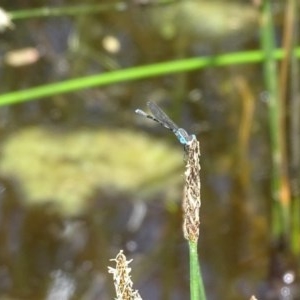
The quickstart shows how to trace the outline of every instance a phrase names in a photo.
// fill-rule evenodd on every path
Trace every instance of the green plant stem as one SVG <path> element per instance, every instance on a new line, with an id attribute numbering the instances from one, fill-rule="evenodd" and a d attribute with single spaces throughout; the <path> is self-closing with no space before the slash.
<path id="1" fill-rule="evenodd" d="M 126 1 L 118 1 L 110 3 L 78 5 L 77 4 L 70 6 L 51 6 L 21 10 L 12 11 L 8 12 L 10 16 L 12 21 L 23 19 L 41 18 L 50 17 L 69 16 L 74 15 L 95 14 L 103 12 L 115 10 L 116 11 L 125 11 L 128 7 Z M 152 5 L 157 5 L 170 4 L 175 2 L 175 0 L 161 0 Z"/>
<path id="2" fill-rule="evenodd" d="M 20 91 L 17 91 L 0 95 L 0 106 L 18 103 L 55 95 L 98 86 L 103 86 L 116 83 L 160 76 L 170 74 L 191 71 L 207 67 L 212 67 L 260 62 L 265 58 L 263 51 L 258 50 L 254 51 L 251 51 L 227 54 L 211 57 L 192 58 L 142 66 L 130 68 L 122 70 L 114 71 L 103 74 L 90 76 L 82 78 L 68 80 L 63 82 L 49 84 Z M 280 59 L 283 57 L 284 53 L 281 49 L 277 49 L 273 54 L 273 58 Z M 295 50 L 295 56 L 300 57 L 300 47 Z"/>
<path id="3" fill-rule="evenodd" d="M 198 257 L 197 247 L 197 243 L 195 242 L 189 241 L 190 262 L 190 291 L 191 295 L 190 299 L 193 300 L 204 300 L 206 299 L 203 281 L 200 269 L 200 265 Z"/>
<path id="4" fill-rule="evenodd" d="M 300 253 L 300 247 L 299 240 L 300 232 L 299 234 L 300 226 L 300 213 L 299 215 L 300 207 L 300 199 L 299 195 L 297 195 L 294 200 L 294 203 L 292 211 L 292 221 L 293 219 L 292 226 L 292 232 L 291 239 L 292 249 L 293 253 L 299 257 Z M 298 262 L 298 268 L 299 266 L 299 260 Z"/>
<path id="5" fill-rule="evenodd" d="M 124 1 L 120 1 L 108 4 L 81 5 L 56 7 L 51 6 L 38 8 L 34 9 L 22 10 L 12 11 L 8 12 L 10 16 L 12 21 L 14 21 L 22 19 L 46 17 L 52 17 L 72 15 L 78 15 L 96 13 L 113 10 L 122 11 L 128 7 Z"/>
<path id="6" fill-rule="evenodd" d="M 276 60 L 274 56 L 275 43 L 275 39 L 272 20 L 271 8 L 271 4 L 269 0 L 265 0 L 263 3 L 263 9 L 262 13 L 263 19 L 261 30 L 261 41 L 263 50 L 265 54 L 264 61 L 264 71 L 266 87 L 269 94 L 268 102 L 269 110 L 269 122 L 271 142 L 272 160 L 273 167 L 272 174 L 272 187 L 271 185 L 273 199 L 272 210 L 272 229 L 271 229 L 273 238 L 277 240 L 280 236 L 288 234 L 288 224 L 289 214 L 288 212 L 289 208 L 287 204 L 282 202 L 281 196 L 282 184 L 283 184 L 281 176 L 282 160 L 283 160 L 281 148 L 282 131 L 281 124 L 281 108 L 277 80 L 277 69 Z"/>
<path id="7" fill-rule="evenodd" d="M 292 141 L 291 146 L 291 160 L 290 158 L 291 166 L 291 170 L 300 170 L 300 118 L 299 114 L 300 106 L 299 100 L 300 88 L 299 78 L 300 80 L 300 70 L 297 58 L 295 56 L 292 52 L 291 69 L 291 91 L 290 118 L 291 118 L 290 125 L 290 133 L 289 140 Z M 291 237 L 292 241 L 292 250 L 295 257 L 300 257 L 300 245 L 299 241 L 300 231 L 300 213 L 299 215 L 300 207 L 300 179 L 297 175 L 297 179 L 294 179 L 294 181 L 292 193 L 293 197 L 292 210 L 292 233 Z M 292 43 L 294 49 L 295 45 L 299 44 L 299 10 L 300 6 L 299 1 L 292 0 L 291 3 L 294 14 L 294 25 L 293 32 L 294 34 Z M 300 263 L 298 259 L 298 269 Z"/>
<path id="8" fill-rule="evenodd" d="M 73 6 L 48 6 L 36 8 L 18 10 L 7 12 L 10 16 L 12 21 L 24 19 L 56 17 L 67 16 L 75 16 L 87 14 L 95 14 L 114 10 L 117 11 L 126 11 L 128 7 L 126 1 L 117 1 L 112 3 L 92 4 L 84 4 Z M 160 0 L 152 5 L 160 5 L 171 4 L 175 2 L 175 0 Z"/>

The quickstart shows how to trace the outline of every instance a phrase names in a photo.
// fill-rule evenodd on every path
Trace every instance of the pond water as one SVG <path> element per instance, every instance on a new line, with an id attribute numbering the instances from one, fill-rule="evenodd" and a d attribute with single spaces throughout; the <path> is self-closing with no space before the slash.
<path id="1" fill-rule="evenodd" d="M 270 212 L 271 202 L 270 181 L 271 163 L 268 124 L 268 112 L 262 75 L 262 66 L 258 64 L 209 68 L 191 72 L 132 81 L 55 96 L 0 108 L 1 149 L 0 170 L 0 238 L 1 242 L 0 267 L 0 299 L 111 299 L 115 297 L 112 277 L 107 268 L 121 248 L 131 260 L 132 278 L 143 299 L 169 299 L 180 300 L 189 298 L 189 267 L 187 242 L 183 239 L 181 205 L 184 167 L 184 150 L 173 134 L 151 121 L 133 114 L 136 108 L 146 109 L 146 102 L 150 99 L 158 104 L 181 126 L 197 136 L 201 145 L 201 215 L 199 253 L 206 291 L 208 299 L 249 299 L 254 294 L 260 299 L 299 299 L 299 289 L 294 280 L 286 281 L 282 278 L 294 278 L 296 271 L 294 260 L 282 240 L 272 245 L 270 239 Z M 259 49 L 259 8 L 249 1 L 178 1 L 162 4 L 157 1 L 135 1 L 122 2 L 125 9 L 118 11 L 113 10 L 83 15 L 19 19 L 14 21 L 14 28 L 1 33 L 0 54 L 1 94 L 44 84 L 103 73 L 118 69 L 189 57 L 255 49 Z M 41 5 L 49 7 L 76 6 L 73 1 L 4 1 L 0 4 L 7 11 L 37 8 Z M 16 66 L 7 58 L 7 54 L 16 54 L 21 61 Z M 84 2 L 93 6 L 93 0 Z"/>

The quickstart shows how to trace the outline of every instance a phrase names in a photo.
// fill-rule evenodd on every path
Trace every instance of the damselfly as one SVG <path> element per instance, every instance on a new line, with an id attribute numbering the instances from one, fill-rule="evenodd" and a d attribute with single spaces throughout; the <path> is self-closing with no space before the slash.
<path id="1" fill-rule="evenodd" d="M 164 127 L 172 131 L 180 142 L 181 144 L 186 145 L 190 145 L 190 144 L 195 137 L 195 135 L 189 135 L 183 128 L 179 128 L 164 112 L 158 105 L 153 102 L 150 101 L 146 103 L 152 114 L 153 115 L 150 115 L 146 113 L 142 110 L 140 109 L 136 109 L 135 112 L 140 115 L 150 119 L 156 122 L 157 122 Z"/>

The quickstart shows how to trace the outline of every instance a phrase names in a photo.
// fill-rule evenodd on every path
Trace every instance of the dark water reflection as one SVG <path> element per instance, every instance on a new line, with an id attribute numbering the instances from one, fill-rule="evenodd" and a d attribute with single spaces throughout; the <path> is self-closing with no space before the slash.
<path id="1" fill-rule="evenodd" d="M 284 286 L 286 293 L 300 294 L 294 282 L 282 284 L 282 274 L 296 274 L 294 262 L 285 249 L 270 255 L 269 226 L 271 196 L 269 190 L 270 159 L 266 104 L 260 98 L 263 92 L 261 67 L 256 65 L 212 69 L 116 85 L 50 98 L 0 109 L 2 144 L 12 134 L 30 125 L 55 128 L 58 133 L 66 131 L 76 133 L 79 128 L 126 129 L 140 128 L 140 132 L 179 148 L 173 135 L 133 117 L 135 107 L 143 108 L 147 98 L 159 102 L 178 123 L 196 133 L 201 143 L 201 165 L 202 199 L 199 253 L 208 299 L 249 299 L 253 293 L 260 299 L 299 299 L 299 296 L 278 296 Z M 52 202 L 26 206 L 24 200 L 25 196 L 17 179 L 1 177 L 0 196 L 0 299 L 112 299 L 114 295 L 112 277 L 106 272 L 111 260 L 122 248 L 132 261 L 134 284 L 144 299 L 165 299 L 180 300 L 189 298 L 189 269 L 187 244 L 182 237 L 180 203 L 182 178 L 184 163 L 180 161 L 173 172 L 178 179 L 171 190 L 166 176 L 149 180 L 138 189 L 129 191 L 99 184 L 99 189 L 88 198 L 88 207 L 74 216 L 63 215 Z M 234 50 L 253 49 L 258 47 L 257 9 L 247 2 L 246 8 L 243 0 L 233 10 L 234 1 L 224 1 L 206 15 L 215 16 L 223 11 L 230 12 L 238 10 L 240 31 L 198 36 L 201 28 L 185 27 L 181 33 L 177 25 L 169 31 L 159 32 L 158 27 L 170 29 L 164 21 L 174 18 L 173 11 L 169 10 L 166 19 L 163 14 L 135 5 L 132 0 L 127 11 L 68 18 L 23 20 L 16 23 L 16 30 L 2 33 L 1 53 L 30 45 L 37 48 L 42 57 L 35 63 L 17 68 L 2 64 L 0 70 L 2 78 L 1 92 L 23 89 L 40 84 L 109 71 L 113 69 L 196 55 L 203 55 Z M 103 39 L 110 36 L 118 41 L 121 50 L 115 53 L 107 51 Z M 20 9 L 35 6 L 35 1 L 17 1 Z M 149 153 L 141 153 L 139 158 L 147 162 L 152 153 L 149 146 Z M 280 266 L 277 276 L 271 277 L 270 266 Z M 110 147 L 106 146 L 106 159 L 110 161 L 112 155 Z M 133 226 L 128 226 L 131 218 L 142 218 Z M 3 1 L 2 6 L 9 11 L 11 2 Z M 61 4 L 70 5 L 70 1 L 60 1 Z M 52 1 L 45 1 L 45 5 L 53 5 Z M 141 178 L 146 169 L 140 168 Z M 174 32 L 174 37 L 164 35 Z M 108 178 L 112 171 L 107 169 Z"/>

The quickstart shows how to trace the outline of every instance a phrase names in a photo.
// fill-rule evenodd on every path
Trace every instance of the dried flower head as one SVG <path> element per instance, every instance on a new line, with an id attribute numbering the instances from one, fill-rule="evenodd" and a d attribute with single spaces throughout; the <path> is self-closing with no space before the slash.
<path id="1" fill-rule="evenodd" d="M 198 140 L 195 137 L 190 144 L 186 146 L 187 156 L 187 161 L 185 175 L 185 185 L 183 201 L 183 227 L 184 237 L 188 240 L 193 242 L 197 242 L 199 236 L 200 214 L 201 199 L 200 196 L 200 161 L 199 163 L 200 155 L 200 148 Z"/>
<path id="2" fill-rule="evenodd" d="M 117 296 L 116 300 L 142 300 L 142 299 L 137 290 L 133 290 L 132 286 L 133 286 L 130 275 L 131 270 L 132 269 L 128 267 L 129 263 L 133 260 L 126 261 L 126 257 L 123 253 L 122 249 L 118 254 L 115 259 L 111 259 L 111 261 L 115 261 L 116 263 L 116 268 L 110 267 L 108 267 L 108 272 L 113 274 L 114 282 L 115 287 Z"/>

